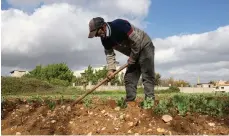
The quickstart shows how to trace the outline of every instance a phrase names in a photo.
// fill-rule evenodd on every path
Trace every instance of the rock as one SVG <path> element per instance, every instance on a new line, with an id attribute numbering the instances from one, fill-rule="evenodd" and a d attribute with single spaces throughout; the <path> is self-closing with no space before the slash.
<path id="1" fill-rule="evenodd" d="M 107 128 L 105 127 L 104 127 L 100 130 L 105 130 Z"/>
<path id="2" fill-rule="evenodd" d="M 86 135 L 92 135 L 92 132 L 91 132 Z"/>
<path id="3" fill-rule="evenodd" d="M 169 131 L 169 135 L 172 135 L 171 131 Z"/>
<path id="4" fill-rule="evenodd" d="M 71 124 L 73 124 L 73 121 L 68 122 Z"/>
<path id="5" fill-rule="evenodd" d="M 163 121 L 167 123 L 168 122 L 172 120 L 173 118 L 169 115 L 163 115 L 162 118 Z"/>
<path id="6" fill-rule="evenodd" d="M 108 116 L 109 114 L 110 113 L 105 113 L 104 116 Z"/>
<path id="7" fill-rule="evenodd" d="M 71 111 L 71 107 L 69 105 L 67 108 L 67 111 Z"/>
<path id="8" fill-rule="evenodd" d="M 124 114 L 121 114 L 119 118 L 122 120 L 123 118 L 124 120 Z"/>
<path id="9" fill-rule="evenodd" d="M 134 135 L 139 135 L 139 133 L 135 133 Z"/>
<path id="10" fill-rule="evenodd" d="M 165 129 L 161 128 L 157 128 L 157 131 L 161 133 L 165 132 Z"/>
<path id="11" fill-rule="evenodd" d="M 151 122 L 150 124 L 149 122 L 149 126 L 152 126 Z"/>
<path id="12" fill-rule="evenodd" d="M 57 120 L 52 120 L 51 123 L 55 123 L 56 121 Z"/>
<path id="13" fill-rule="evenodd" d="M 120 111 L 120 107 L 116 107 L 115 110 L 116 111 Z"/>
<path id="14" fill-rule="evenodd" d="M 96 121 L 95 120 L 95 124 L 98 124 L 100 122 Z"/>
<path id="15" fill-rule="evenodd" d="M 130 120 L 130 115 L 128 113 L 125 117 L 125 120 Z"/>
<path id="16" fill-rule="evenodd" d="M 115 130 L 119 130 L 119 128 L 114 128 Z"/>
<path id="17" fill-rule="evenodd" d="M 147 132 L 151 132 L 152 130 L 153 129 L 148 129 Z"/>
<path id="18" fill-rule="evenodd" d="M 82 107 L 79 109 L 83 110 L 85 108 Z"/>
<path id="19" fill-rule="evenodd" d="M 110 114 L 108 116 L 111 118 L 115 117 L 114 116 Z"/>
<path id="20" fill-rule="evenodd" d="M 132 133 L 131 129 L 130 131 L 129 129 L 127 133 Z"/>
<path id="21" fill-rule="evenodd" d="M 101 113 L 104 114 L 105 112 L 105 110 L 102 110 Z"/>
<path id="22" fill-rule="evenodd" d="M 66 106 L 64 105 L 60 107 L 63 109 L 65 109 Z"/>
<path id="23" fill-rule="evenodd" d="M 30 107 L 28 106 L 30 105 L 26 105 L 26 108 Z"/>
<path id="24" fill-rule="evenodd" d="M 16 132 L 16 135 L 21 135 L 21 133 L 20 132 Z"/>
<path id="25" fill-rule="evenodd" d="M 165 124 L 169 125 L 172 123 L 168 122 Z"/>
<path id="26" fill-rule="evenodd" d="M 129 122 L 128 124 L 131 128 L 134 124 L 133 122 Z"/>
<path id="27" fill-rule="evenodd" d="M 215 126 L 215 123 L 208 123 L 208 125 L 212 127 Z"/>
<path id="28" fill-rule="evenodd" d="M 89 112 L 89 115 L 92 115 L 93 113 L 94 112 Z"/>

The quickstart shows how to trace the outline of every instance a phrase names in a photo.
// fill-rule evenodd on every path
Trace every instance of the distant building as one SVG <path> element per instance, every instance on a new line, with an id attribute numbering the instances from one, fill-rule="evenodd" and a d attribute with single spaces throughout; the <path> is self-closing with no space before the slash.
<path id="1" fill-rule="evenodd" d="M 82 77 L 81 76 L 84 72 L 86 70 L 76 70 L 78 71 L 74 71 L 74 76 L 78 77 Z M 98 70 L 96 71 L 101 70 L 107 65 L 102 65 L 104 66 L 96 67 L 92 67 L 95 73 L 95 70 Z M 127 68 L 124 69 L 117 74 L 117 75 L 121 75 L 123 72 L 125 75 L 126 69 Z M 117 70 L 122 66 L 118 65 L 118 64 L 117 62 L 116 69 Z M 87 69 L 87 68 L 86 67 L 86 69 Z M 105 77 L 104 76 L 104 78 L 105 78 Z"/>
<path id="2" fill-rule="evenodd" d="M 229 81 L 223 81 L 221 80 L 217 82 L 215 87 L 215 91 L 218 92 L 228 92 L 229 94 Z"/>
<path id="3" fill-rule="evenodd" d="M 195 86 L 197 87 L 206 88 L 213 88 L 215 86 L 213 84 L 207 83 L 199 83 Z"/>
<path id="4" fill-rule="evenodd" d="M 21 70 L 14 70 L 10 72 L 11 76 L 14 77 L 21 77 L 26 74 L 30 72 L 22 70 Z"/>
<path id="5" fill-rule="evenodd" d="M 227 84 L 221 85 L 223 84 L 216 86 L 215 89 L 216 93 L 217 91 L 220 92 L 228 92 L 229 94 L 229 84 Z"/>

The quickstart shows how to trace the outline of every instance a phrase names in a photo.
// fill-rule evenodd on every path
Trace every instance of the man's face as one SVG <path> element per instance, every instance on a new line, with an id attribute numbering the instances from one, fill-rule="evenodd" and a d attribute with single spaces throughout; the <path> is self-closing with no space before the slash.
<path id="1" fill-rule="evenodd" d="M 98 30 L 95 36 L 98 37 L 100 37 L 105 38 L 106 36 L 106 31 L 105 27 L 106 29 L 105 24 L 103 27 Z"/>

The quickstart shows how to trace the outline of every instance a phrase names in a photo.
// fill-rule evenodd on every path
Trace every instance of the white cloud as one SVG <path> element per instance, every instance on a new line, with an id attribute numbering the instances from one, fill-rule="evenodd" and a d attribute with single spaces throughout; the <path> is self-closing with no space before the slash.
<path id="1" fill-rule="evenodd" d="M 229 45 L 229 26 L 224 26 L 212 31 L 199 34 L 193 34 L 174 36 L 168 37 L 164 39 L 160 39 L 158 38 L 153 40 L 156 47 L 156 66 L 158 71 L 162 72 L 164 76 L 171 77 L 169 76 L 175 77 L 179 79 L 185 79 L 192 82 L 196 82 L 199 75 L 204 83 L 210 80 L 217 80 L 221 79 L 225 80 L 229 80 Z"/>
<path id="2" fill-rule="evenodd" d="M 17 9 L 12 9 L 1 11 L 2 17 L 2 39 L 1 43 L 2 55 L 2 67 L 18 67 L 23 69 L 28 68 L 34 68 L 38 64 L 43 64 L 65 62 L 73 69 L 85 67 L 90 64 L 95 65 L 106 64 L 104 50 L 99 38 L 92 39 L 88 39 L 88 31 L 89 33 L 88 23 L 91 18 L 98 16 L 103 16 L 107 22 L 118 17 L 122 17 L 127 19 L 138 27 L 145 23 L 140 16 L 145 16 L 147 9 L 145 7 L 139 7 L 135 6 L 130 9 L 123 9 L 124 4 L 119 1 L 101 4 L 100 0 L 100 8 L 97 6 L 93 7 L 93 3 L 91 3 L 86 7 L 81 6 L 83 2 L 79 4 L 55 3 L 44 5 L 40 8 L 36 9 L 34 13 L 31 14 Z M 119 56 L 117 52 L 117 60 L 126 63 L 125 56 Z M 112 10 L 117 12 L 110 13 L 108 16 L 106 7 L 108 7 Z M 134 18 L 127 16 L 122 16 L 126 13 L 136 17 Z M 144 0 L 143 3 L 149 4 L 148 0 Z M 135 1 L 131 3 L 134 5 Z M 93 10 L 98 8 L 99 10 Z M 131 10 L 137 10 L 134 12 Z M 140 9 L 144 8 L 144 10 Z"/>

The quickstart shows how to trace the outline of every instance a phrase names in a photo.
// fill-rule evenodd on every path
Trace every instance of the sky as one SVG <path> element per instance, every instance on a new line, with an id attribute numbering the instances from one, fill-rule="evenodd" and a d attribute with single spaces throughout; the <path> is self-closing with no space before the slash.
<path id="1" fill-rule="evenodd" d="M 208 82 L 211 80 L 229 80 L 229 10 L 229 0 L 191 0 L 193 1 L 175 0 L 171 1 L 165 0 L 106 0 L 43 0 L 1 0 L 1 75 L 8 75 L 11 70 L 19 69 L 30 70 L 39 64 L 48 65 L 46 64 L 66 62 L 73 71 L 85 69 L 89 64 L 95 67 L 105 65 L 106 61 L 103 46 L 98 38 L 90 39 L 87 38 L 89 29 L 87 24 L 92 17 L 99 16 L 103 17 L 107 22 L 117 18 L 123 18 L 128 20 L 135 25 L 146 32 L 150 36 L 155 47 L 155 70 L 162 75 L 162 79 L 171 77 L 188 81 L 193 84 L 197 83 L 197 78 L 200 77 L 200 82 Z M 127 62 L 127 57 L 116 51 L 116 60 L 123 64 Z"/>

